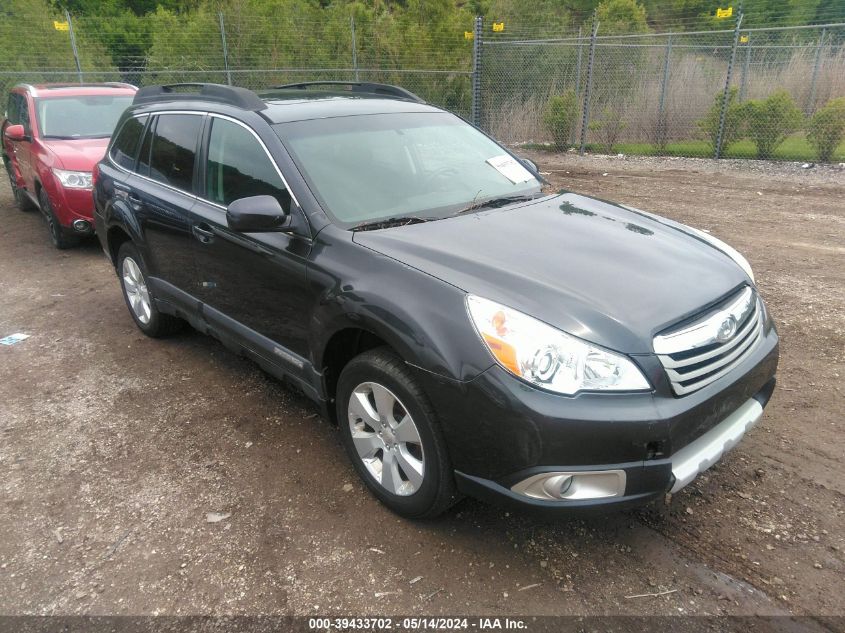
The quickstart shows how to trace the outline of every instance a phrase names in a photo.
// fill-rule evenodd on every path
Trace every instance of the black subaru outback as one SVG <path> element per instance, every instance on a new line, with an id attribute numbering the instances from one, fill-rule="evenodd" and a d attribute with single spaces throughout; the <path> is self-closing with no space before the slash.
<path id="1" fill-rule="evenodd" d="M 144 334 L 161 337 L 186 322 L 302 389 L 337 424 L 352 462 L 369 489 L 390 508 L 407 517 L 433 516 L 464 494 L 553 512 L 635 505 L 682 487 L 720 458 L 758 420 L 774 389 L 779 339 L 744 257 L 706 233 L 642 211 L 572 193 L 544 194 L 536 166 L 517 157 L 471 125 L 399 88 L 375 84 L 307 84 L 281 86 L 264 94 L 219 85 L 146 87 L 138 91 L 95 175 L 96 231 L 107 255 L 115 265 L 130 314 Z"/>

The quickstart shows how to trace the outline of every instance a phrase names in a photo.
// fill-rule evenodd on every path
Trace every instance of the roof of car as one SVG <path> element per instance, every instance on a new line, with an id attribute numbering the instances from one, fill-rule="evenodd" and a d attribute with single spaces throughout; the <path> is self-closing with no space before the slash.
<path id="1" fill-rule="evenodd" d="M 400 87 L 387 85 L 362 82 L 307 82 L 274 87 L 257 93 L 243 88 L 218 84 L 175 84 L 143 87 L 136 94 L 133 105 L 146 111 L 174 108 L 196 110 L 217 110 L 231 114 L 235 110 L 256 112 L 272 124 L 314 119 L 374 114 L 384 114 L 404 112 L 442 112 L 439 108 L 427 104 L 416 95 Z"/>
<path id="2" fill-rule="evenodd" d="M 119 95 L 133 95 L 138 90 L 135 86 L 126 83 L 108 82 L 106 83 L 59 83 L 21 84 L 15 87 L 28 91 L 31 96 L 39 98 L 49 98 L 79 96 Z"/>
<path id="3" fill-rule="evenodd" d="M 403 112 L 439 112 L 438 108 L 418 101 L 359 95 L 344 93 L 339 94 L 290 91 L 285 91 L 289 94 L 264 94 L 260 95 L 268 107 L 260 113 L 273 124 L 310 119 L 329 118 L 345 116 L 398 113 Z"/>

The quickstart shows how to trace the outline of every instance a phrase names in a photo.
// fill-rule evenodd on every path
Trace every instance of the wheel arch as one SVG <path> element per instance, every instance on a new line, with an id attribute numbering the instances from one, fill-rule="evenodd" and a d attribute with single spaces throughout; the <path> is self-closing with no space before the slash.
<path id="1" fill-rule="evenodd" d="M 389 342 L 388 338 L 375 332 L 370 329 L 356 325 L 349 325 L 335 330 L 327 339 L 322 349 L 317 366 L 321 368 L 326 398 L 330 403 L 335 400 L 339 377 L 345 366 L 355 357 L 369 350 L 381 347 L 387 347 L 401 359 L 407 361 L 396 347 Z M 331 422 L 338 423 L 334 406 L 328 406 L 328 411 Z"/>
<path id="2" fill-rule="evenodd" d="M 117 266 L 117 259 L 119 250 L 122 244 L 128 241 L 131 243 L 132 239 L 128 232 L 120 225 L 114 225 L 107 230 L 106 239 L 109 255 L 112 262 L 115 267 Z"/>

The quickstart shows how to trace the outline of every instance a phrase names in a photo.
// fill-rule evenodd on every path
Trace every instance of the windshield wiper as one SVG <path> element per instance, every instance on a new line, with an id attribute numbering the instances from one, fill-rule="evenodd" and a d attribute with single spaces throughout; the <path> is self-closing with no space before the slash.
<path id="1" fill-rule="evenodd" d="M 399 226 L 403 226 L 430 221 L 435 218 L 425 218 L 414 216 L 401 216 L 378 220 L 370 222 L 362 222 L 352 228 L 353 231 L 359 231 L 374 230 Z"/>
<path id="2" fill-rule="evenodd" d="M 535 199 L 536 195 L 512 195 L 493 198 L 478 202 L 474 202 L 467 206 L 457 211 L 455 215 L 465 213 L 484 208 L 498 208 L 512 203 L 519 202 L 530 201 Z"/>

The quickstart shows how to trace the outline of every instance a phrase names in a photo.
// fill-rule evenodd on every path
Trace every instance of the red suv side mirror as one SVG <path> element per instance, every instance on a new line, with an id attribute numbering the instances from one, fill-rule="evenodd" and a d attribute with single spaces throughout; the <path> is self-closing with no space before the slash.
<path id="1" fill-rule="evenodd" d="M 12 141 L 22 141 L 26 139 L 26 134 L 23 125 L 15 124 L 16 125 L 11 125 L 6 128 L 5 134 L 8 139 Z"/>

